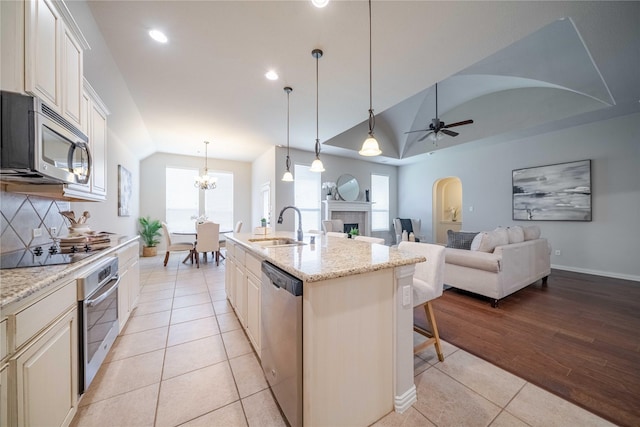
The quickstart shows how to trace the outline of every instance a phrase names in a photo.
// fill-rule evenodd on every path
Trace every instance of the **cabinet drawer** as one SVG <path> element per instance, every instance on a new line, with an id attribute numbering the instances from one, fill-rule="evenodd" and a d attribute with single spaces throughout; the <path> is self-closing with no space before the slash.
<path id="1" fill-rule="evenodd" d="M 6 332 L 7 324 L 6 320 L 4 320 L 0 322 L 0 360 L 4 359 L 7 354 L 7 340 L 6 342 L 7 337 Z"/>
<path id="2" fill-rule="evenodd" d="M 235 252 L 236 244 L 228 239 L 227 239 L 225 243 L 226 253 L 227 251 L 227 257 L 235 257 Z"/>
<path id="3" fill-rule="evenodd" d="M 245 266 L 247 271 L 252 273 L 256 278 L 261 278 L 261 261 L 257 258 L 251 255 L 252 254 L 247 254 L 245 260 Z"/>
<path id="4" fill-rule="evenodd" d="M 235 246 L 235 257 L 238 264 L 239 265 L 244 265 L 245 263 L 245 250 L 239 246 Z"/>
<path id="5" fill-rule="evenodd" d="M 71 281 L 50 295 L 19 312 L 15 316 L 15 347 L 16 349 L 25 343 L 52 322 L 60 315 L 67 311 L 70 307 L 77 303 L 77 290 L 76 281 Z"/>

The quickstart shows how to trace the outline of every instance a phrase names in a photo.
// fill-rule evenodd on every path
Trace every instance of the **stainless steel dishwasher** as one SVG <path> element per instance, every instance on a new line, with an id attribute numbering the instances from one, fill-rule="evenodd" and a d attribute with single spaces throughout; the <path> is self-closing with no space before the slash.
<path id="1" fill-rule="evenodd" d="M 264 260 L 262 265 L 261 300 L 261 318 L 262 322 L 261 359 L 262 367 L 272 392 L 289 423 L 293 427 L 302 426 L 302 295 L 303 285 L 302 281 Z"/>

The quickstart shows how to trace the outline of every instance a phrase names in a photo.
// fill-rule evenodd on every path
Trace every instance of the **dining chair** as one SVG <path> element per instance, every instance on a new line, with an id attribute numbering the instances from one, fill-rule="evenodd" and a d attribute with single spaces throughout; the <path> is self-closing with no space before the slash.
<path id="1" fill-rule="evenodd" d="M 430 345 L 434 344 L 439 361 L 444 361 L 439 335 L 431 301 L 441 296 L 443 292 L 443 288 L 445 257 L 445 247 L 440 245 L 412 242 L 401 241 L 398 246 L 398 250 L 409 252 L 413 254 L 425 256 L 426 261 L 416 264 L 413 279 L 413 308 L 424 306 L 426 318 L 431 327 L 431 331 L 426 330 L 414 323 L 414 331 L 428 338 L 425 342 L 414 347 L 414 353 L 418 353 Z"/>
<path id="2" fill-rule="evenodd" d="M 190 242 L 173 242 L 171 238 L 171 234 L 165 221 L 161 223 L 166 243 L 166 252 L 164 260 L 164 266 L 166 266 L 169 260 L 170 252 L 189 251 L 189 255 L 183 262 L 188 258 L 190 258 L 193 264 L 194 248 L 194 244 Z"/>
<path id="3" fill-rule="evenodd" d="M 234 233 L 240 233 L 242 228 L 243 223 L 242 221 L 238 221 L 235 226 L 234 229 Z"/>
<path id="4" fill-rule="evenodd" d="M 197 267 L 199 268 L 199 254 L 203 252 L 205 261 L 207 258 L 207 253 L 211 252 L 213 257 L 215 254 L 216 263 L 217 267 L 219 265 L 220 253 L 220 236 L 219 232 L 220 224 L 208 221 L 206 221 L 197 225 L 197 238 L 194 253 L 196 260 Z"/>
<path id="5" fill-rule="evenodd" d="M 381 244 L 384 245 L 386 239 L 382 238 L 363 236 L 358 235 L 353 238 L 356 240 L 363 241 L 371 243 Z"/>
<path id="6" fill-rule="evenodd" d="M 329 237 L 335 237 L 346 238 L 348 237 L 348 233 L 344 233 L 336 232 L 329 231 L 324 234 Z"/>

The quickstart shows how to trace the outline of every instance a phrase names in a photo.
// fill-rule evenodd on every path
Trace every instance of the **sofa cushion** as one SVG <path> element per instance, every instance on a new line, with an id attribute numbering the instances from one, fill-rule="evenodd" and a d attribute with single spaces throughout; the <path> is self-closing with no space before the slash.
<path id="1" fill-rule="evenodd" d="M 503 227 L 497 227 L 497 228 L 493 230 L 495 238 L 495 246 L 500 246 L 509 244 L 509 240 L 508 233 L 507 229 Z"/>
<path id="2" fill-rule="evenodd" d="M 474 238 L 470 247 L 470 251 L 476 251 L 489 253 L 493 252 L 493 251 L 496 246 L 497 236 L 492 230 L 488 232 L 481 232 L 477 234 Z"/>
<path id="3" fill-rule="evenodd" d="M 474 237 L 479 233 L 475 232 L 455 232 L 452 230 L 447 230 L 447 243 L 446 247 L 449 248 L 464 249 L 469 250 Z"/>
<path id="4" fill-rule="evenodd" d="M 536 225 L 530 225 L 532 226 L 527 226 L 523 227 L 524 239 L 526 241 L 531 240 L 535 240 L 539 238 L 540 238 L 541 232 L 540 228 Z"/>
<path id="5" fill-rule="evenodd" d="M 515 226 L 513 227 L 508 227 L 507 230 L 509 242 L 509 244 L 515 243 L 519 243 L 524 241 L 524 232 L 521 226 Z"/>
<path id="6" fill-rule="evenodd" d="M 488 271 L 489 272 L 499 272 L 500 268 L 501 256 L 493 254 L 475 251 L 462 250 L 451 248 L 447 248 L 445 251 L 445 261 L 447 264 L 451 264 Z"/>

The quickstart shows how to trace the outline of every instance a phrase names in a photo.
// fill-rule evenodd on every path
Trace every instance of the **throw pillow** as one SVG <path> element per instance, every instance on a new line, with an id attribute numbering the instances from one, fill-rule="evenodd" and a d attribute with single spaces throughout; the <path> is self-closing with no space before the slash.
<path id="1" fill-rule="evenodd" d="M 507 230 L 509 242 L 509 244 L 515 243 L 519 243 L 524 241 L 524 232 L 521 226 L 515 226 L 513 227 L 508 227 Z"/>
<path id="2" fill-rule="evenodd" d="M 540 228 L 536 225 L 530 225 L 532 226 L 527 226 L 523 227 L 524 237 L 524 241 L 533 240 L 540 238 L 541 232 Z"/>
<path id="3" fill-rule="evenodd" d="M 446 247 L 450 248 L 463 249 L 470 250 L 472 241 L 478 233 L 476 232 L 455 232 L 452 230 L 448 230 L 447 235 L 448 239 Z"/>
<path id="4" fill-rule="evenodd" d="M 507 229 L 502 227 L 498 227 L 494 230 L 494 234 L 495 240 L 494 242 L 496 247 L 509 244 L 509 239 Z"/>
<path id="5" fill-rule="evenodd" d="M 497 240 L 496 233 L 492 231 L 487 232 L 482 232 L 478 233 L 472 242 L 470 250 L 473 251 L 492 253 L 495 248 L 495 241 Z"/>

